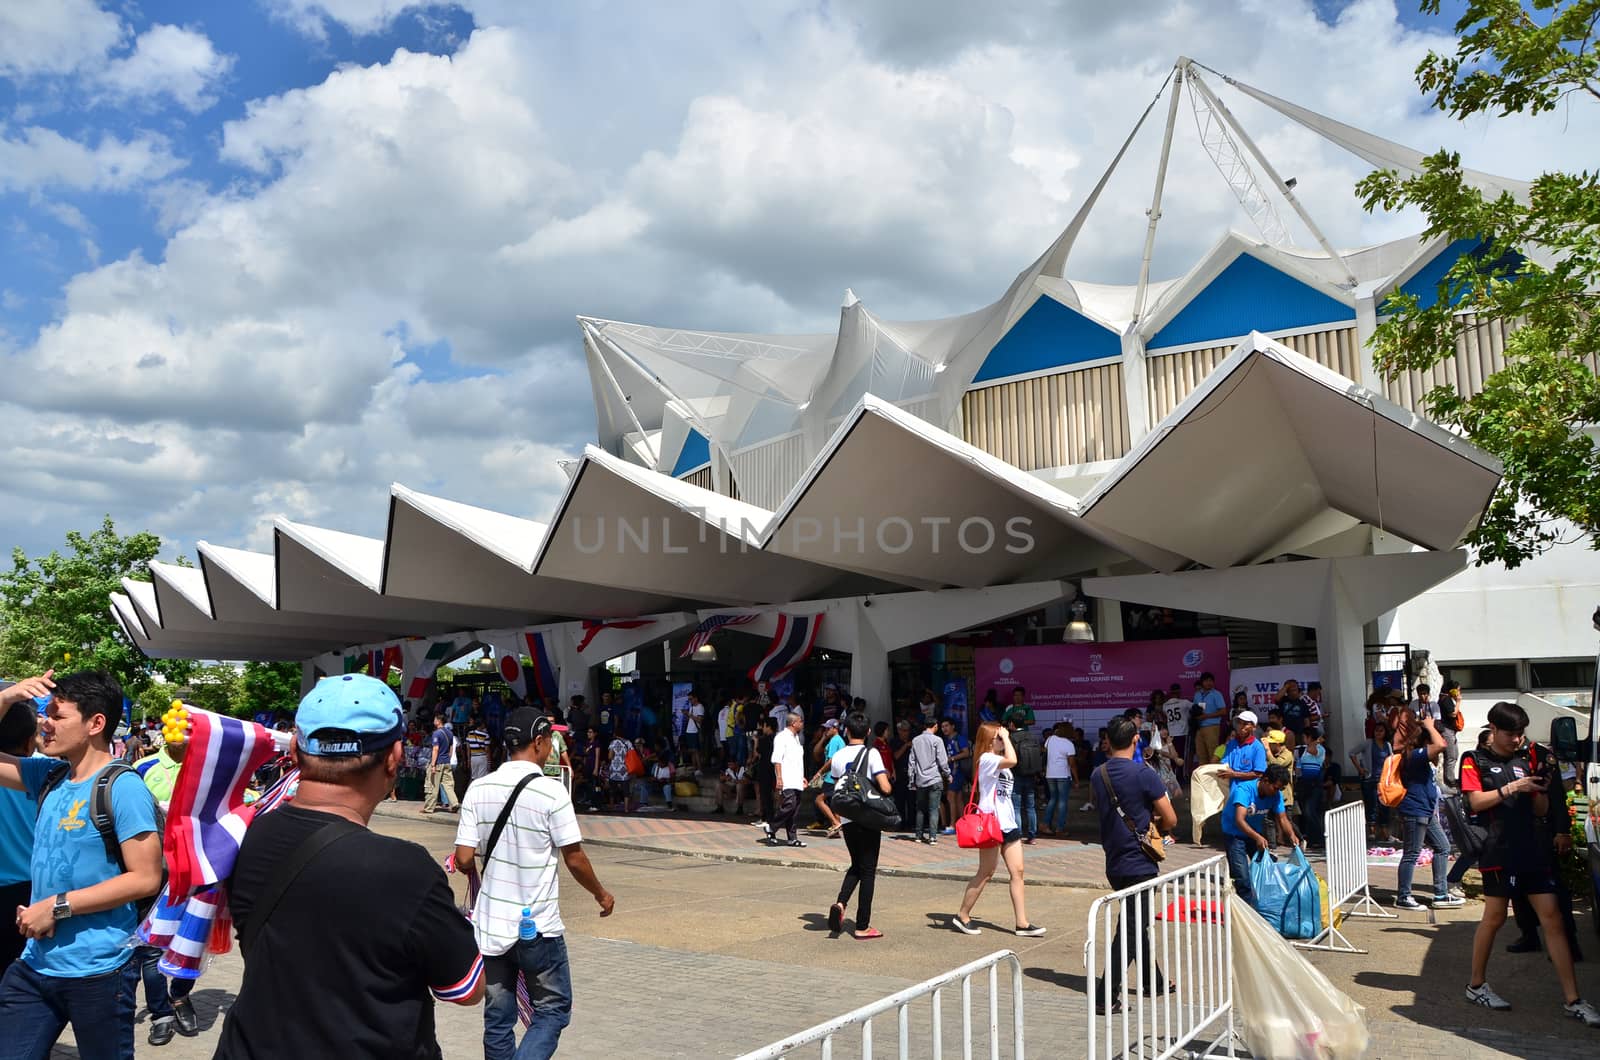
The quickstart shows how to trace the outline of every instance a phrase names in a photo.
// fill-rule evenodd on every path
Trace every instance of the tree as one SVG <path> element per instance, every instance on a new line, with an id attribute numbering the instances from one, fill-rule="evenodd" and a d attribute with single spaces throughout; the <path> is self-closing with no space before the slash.
<path id="1" fill-rule="evenodd" d="M 1374 359 L 1379 371 L 1391 379 L 1407 371 L 1425 371 L 1455 354 L 1457 337 L 1475 323 L 1459 315 L 1469 309 L 1478 323 L 1501 322 L 1508 330 L 1505 367 L 1486 379 L 1476 395 L 1439 385 L 1424 397 L 1425 410 L 1438 422 L 1458 429 L 1504 463 L 1504 480 L 1470 539 L 1479 564 L 1499 561 L 1511 568 L 1553 546 L 1570 527 L 1600 548 L 1600 449 L 1587 431 L 1600 421 L 1600 313 L 1600 182 L 1594 172 L 1547 173 L 1534 180 L 1526 198 L 1507 191 L 1491 197 L 1465 179 L 1458 153 L 1441 151 L 1427 158 L 1419 175 L 1378 171 L 1361 180 L 1357 190 L 1367 210 L 1418 206 L 1429 220 L 1423 238 L 1477 241 L 1476 251 L 1461 255 L 1438 284 L 1437 298 L 1427 307 L 1413 294 L 1390 295 L 1382 310 L 1392 314 L 1374 333 Z M 1462 120 L 1480 114 L 1545 113 L 1572 99 L 1589 105 L 1600 99 L 1600 58 L 1594 47 L 1600 0 L 1469 0 L 1455 28 L 1459 40 L 1454 55 L 1429 54 L 1416 69 L 1416 81 L 1435 107 Z M 1440 0 L 1423 0 L 1422 11 L 1437 15 Z"/>
<path id="2" fill-rule="evenodd" d="M 242 700 L 240 672 L 234 665 L 223 663 L 198 666 L 190 676 L 184 688 L 179 689 L 180 696 L 186 703 L 219 714 L 239 715 Z"/>
<path id="3" fill-rule="evenodd" d="M 120 535 L 108 515 L 100 527 L 87 535 L 73 530 L 66 535 L 67 555 L 55 551 L 33 560 L 20 549 L 13 549 L 11 570 L 0 572 L 0 674 L 19 676 L 55 670 L 105 669 L 118 678 L 130 698 L 137 698 L 157 671 L 176 683 L 186 679 L 194 664 L 185 660 L 149 660 L 121 635 L 110 615 L 110 594 L 122 591 L 122 578 L 141 575 L 160 549 L 160 538 L 148 532 Z"/>
<path id="4" fill-rule="evenodd" d="M 246 662 L 240 681 L 240 717 L 252 717 L 259 712 L 283 709 L 293 710 L 300 699 L 301 667 L 295 663 Z"/>

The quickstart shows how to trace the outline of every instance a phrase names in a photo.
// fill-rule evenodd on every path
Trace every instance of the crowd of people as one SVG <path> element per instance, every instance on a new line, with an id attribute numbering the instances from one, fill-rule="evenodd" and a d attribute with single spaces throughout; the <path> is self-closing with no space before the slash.
<path id="1" fill-rule="evenodd" d="M 659 800 L 672 807 L 677 776 L 715 777 L 718 810 L 755 808 L 765 844 L 801 846 L 799 814 L 810 807 L 816 832 L 842 839 L 850 864 L 825 915 L 831 932 L 869 941 L 884 935 L 871 921 L 884 831 L 932 845 L 955 830 L 976 851 L 974 871 L 946 921 L 954 932 L 981 934 L 972 912 L 1003 863 L 1016 936 L 1040 937 L 1047 929 L 1027 915 L 1025 848 L 1039 836 L 1064 834 L 1079 782 L 1086 786 L 1110 886 L 1121 891 L 1157 876 L 1187 775 L 1205 765 L 1229 784 L 1221 827 L 1236 890 L 1251 898 L 1247 859 L 1253 851 L 1318 843 L 1325 808 L 1340 799 L 1340 771 L 1322 744 L 1320 690 L 1288 688 L 1262 722 L 1237 699 L 1230 709 L 1208 677 L 1186 698 L 1175 686 L 1108 720 L 1088 753 L 1083 732 L 1063 723 L 1041 730 L 1021 688 L 1006 707 L 986 699 L 972 738 L 927 695 L 892 721 L 869 722 L 864 704 L 829 689 L 811 710 L 759 686 L 730 696 L 712 720 L 696 695 L 686 696 L 665 734 L 625 734 L 614 699 L 497 708 L 464 696 L 412 714 L 383 682 L 356 673 L 319 682 L 292 715 L 295 794 L 246 829 L 225 897 L 244 960 L 243 984 L 221 1027 L 218 1057 L 316 1055 L 332 1040 L 353 1056 L 437 1056 L 434 1002 L 482 1007 L 487 1058 L 553 1056 L 572 1013 L 572 986 L 559 899 L 561 866 L 608 917 L 617 904 L 583 851 L 578 805 L 627 811 Z M 144 985 L 152 1046 L 197 1033 L 190 976 L 167 975 L 159 948 L 139 944 L 135 928 L 163 881 L 162 816 L 184 761 L 183 744 L 151 748 L 140 731 L 118 744 L 122 691 L 105 673 L 32 678 L 0 690 L 0 880 L 16 909 L 16 938 L 0 956 L 0 1059 L 43 1060 L 69 1024 L 85 1057 L 132 1057 L 137 988 Z M 1525 934 L 1511 949 L 1546 948 L 1569 1016 L 1600 1027 L 1600 1012 L 1579 996 L 1572 966 L 1581 959 L 1557 862 L 1570 842 L 1560 771 L 1549 752 L 1526 739 L 1527 715 L 1513 703 L 1495 705 L 1474 749 L 1457 754 L 1458 690 L 1434 700 L 1425 685 L 1414 702 L 1378 693 L 1368 705 L 1368 743 L 1349 755 L 1366 797 L 1391 757 L 1405 797 L 1373 806 L 1374 828 L 1404 832 L 1397 905 L 1422 909 L 1410 886 L 1421 849 L 1432 847 L 1433 908 L 1461 906 L 1455 872 L 1474 858 L 1483 877 L 1484 910 L 1475 937 L 1466 999 L 1493 1010 L 1509 1007 L 1485 978 L 1496 935 L 1513 909 Z M 419 847 L 369 830 L 371 815 L 417 764 L 426 771 L 425 813 L 457 813 L 451 868 L 466 878 L 470 916 L 463 917 L 444 869 Z M 1117 1011 L 1130 963 L 1141 994 L 1158 997 L 1174 987 L 1152 956 L 1147 891 L 1094 984 L 1101 1011 Z"/>

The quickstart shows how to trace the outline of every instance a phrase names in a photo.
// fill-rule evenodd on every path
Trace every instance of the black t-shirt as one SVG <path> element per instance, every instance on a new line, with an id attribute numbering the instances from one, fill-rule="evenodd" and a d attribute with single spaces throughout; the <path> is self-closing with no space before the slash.
<path id="1" fill-rule="evenodd" d="M 765 780 L 775 780 L 776 769 L 771 760 L 774 748 L 775 736 L 763 732 L 757 737 L 756 750 L 756 760 L 754 770 L 756 777 Z"/>
<path id="2" fill-rule="evenodd" d="M 1105 855 L 1107 877 L 1142 879 L 1157 876 L 1159 867 L 1140 848 L 1137 837 L 1114 807 L 1104 788 L 1103 780 L 1110 779 L 1122 811 L 1130 818 L 1139 835 L 1145 833 L 1152 818 L 1154 804 L 1168 794 L 1158 774 L 1147 765 L 1126 758 L 1110 757 L 1105 764 L 1105 775 L 1097 768 L 1091 778 L 1093 800 L 1100 822 L 1100 836 Z"/>
<path id="3" fill-rule="evenodd" d="M 244 979 L 236 1002 L 226 1017 L 215 1057 L 225 1060 L 336 1056 L 343 1060 L 439 1057 L 430 989 L 443 998 L 467 995 L 483 971 L 471 926 L 457 909 L 444 872 L 420 845 L 362 830 L 323 849 L 288 887 L 246 957 Z M 230 893 L 230 911 L 241 936 L 277 865 L 324 825 L 340 818 L 290 805 L 262 816 L 248 828 L 237 860 Z"/>
<path id="4" fill-rule="evenodd" d="M 1534 793 L 1523 792 L 1477 815 L 1488 831 L 1479 865 L 1482 870 L 1512 870 L 1523 873 L 1548 871 L 1554 864 L 1550 830 L 1534 815 Z M 1486 747 L 1466 752 L 1461 757 L 1460 790 L 1464 793 L 1493 791 L 1530 774 L 1545 776 L 1552 816 L 1565 821 L 1564 800 L 1553 770 L 1554 760 L 1547 750 L 1536 746 L 1517 749 L 1511 756 L 1502 758 Z"/>

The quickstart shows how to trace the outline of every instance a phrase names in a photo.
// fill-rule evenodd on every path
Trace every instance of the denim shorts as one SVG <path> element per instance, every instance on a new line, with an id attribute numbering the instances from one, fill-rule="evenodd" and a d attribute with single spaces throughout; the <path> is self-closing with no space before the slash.
<path id="1" fill-rule="evenodd" d="M 1023 836 L 1023 831 L 1020 828 L 1002 832 L 1003 845 L 1008 845 L 1021 839 Z"/>

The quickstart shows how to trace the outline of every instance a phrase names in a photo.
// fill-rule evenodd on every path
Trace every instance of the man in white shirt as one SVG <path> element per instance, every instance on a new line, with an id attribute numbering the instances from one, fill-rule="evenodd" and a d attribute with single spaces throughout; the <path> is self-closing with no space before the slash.
<path id="1" fill-rule="evenodd" d="M 771 823 L 765 826 L 767 834 L 763 842 L 769 845 L 805 846 L 797 834 L 797 817 L 801 795 L 807 784 L 804 761 L 804 750 L 800 736 L 804 728 L 804 715 L 798 711 L 791 711 L 787 716 L 787 725 L 776 736 L 771 760 L 776 770 L 775 788 L 778 793 L 778 808 Z M 776 832 L 780 827 L 786 831 L 786 839 L 779 839 Z"/>
<path id="2" fill-rule="evenodd" d="M 1181 685 L 1174 681 L 1169 687 L 1162 709 L 1166 719 L 1168 735 L 1172 738 L 1174 748 L 1180 760 L 1187 761 L 1187 749 L 1190 714 L 1194 702 L 1182 696 Z"/>
<path id="3" fill-rule="evenodd" d="M 719 782 L 718 800 L 715 812 L 721 814 L 727 812 L 724 804 L 728 801 L 736 801 L 735 815 L 742 815 L 744 811 L 743 803 L 746 792 L 750 792 L 753 798 L 752 783 L 745 767 L 742 763 L 729 762 L 726 766 Z"/>
<path id="4" fill-rule="evenodd" d="M 1417 698 L 1412 704 L 1412 708 L 1419 720 L 1425 717 L 1431 718 L 1437 721 L 1441 719 L 1441 710 L 1437 702 L 1433 699 L 1430 684 L 1420 683 L 1416 686 Z"/>
<path id="5" fill-rule="evenodd" d="M 1076 748 L 1069 735 L 1071 726 L 1063 722 L 1056 726 L 1043 745 L 1046 764 L 1045 776 L 1049 797 L 1041 830 L 1047 834 L 1055 836 L 1065 835 L 1074 775 Z"/>
<path id="6" fill-rule="evenodd" d="M 688 703 L 684 727 L 680 743 L 682 763 L 698 773 L 701 763 L 700 757 L 701 729 L 704 725 L 705 709 L 695 693 L 690 692 L 687 697 Z"/>
<path id="7" fill-rule="evenodd" d="M 503 730 L 508 756 L 505 764 L 470 787 L 462 804 L 454 855 L 457 868 L 472 881 L 478 879 L 475 862 L 481 851 L 484 860 L 481 884 L 474 906 L 473 929 L 480 952 L 484 955 L 486 987 L 484 1050 L 486 1060 L 510 1060 L 514 1055 L 548 1057 L 555 1053 L 562 1031 L 570 1020 L 572 997 L 570 973 L 559 906 L 558 855 L 578 882 L 595 897 L 604 918 L 614 909 L 614 897 L 601 885 L 584 850 L 571 798 L 560 779 L 544 775 L 543 764 L 551 752 L 553 729 L 550 719 L 531 707 L 513 711 Z M 518 1017 L 517 978 L 523 975 L 535 1017 L 519 1050 L 514 1036 Z"/>

